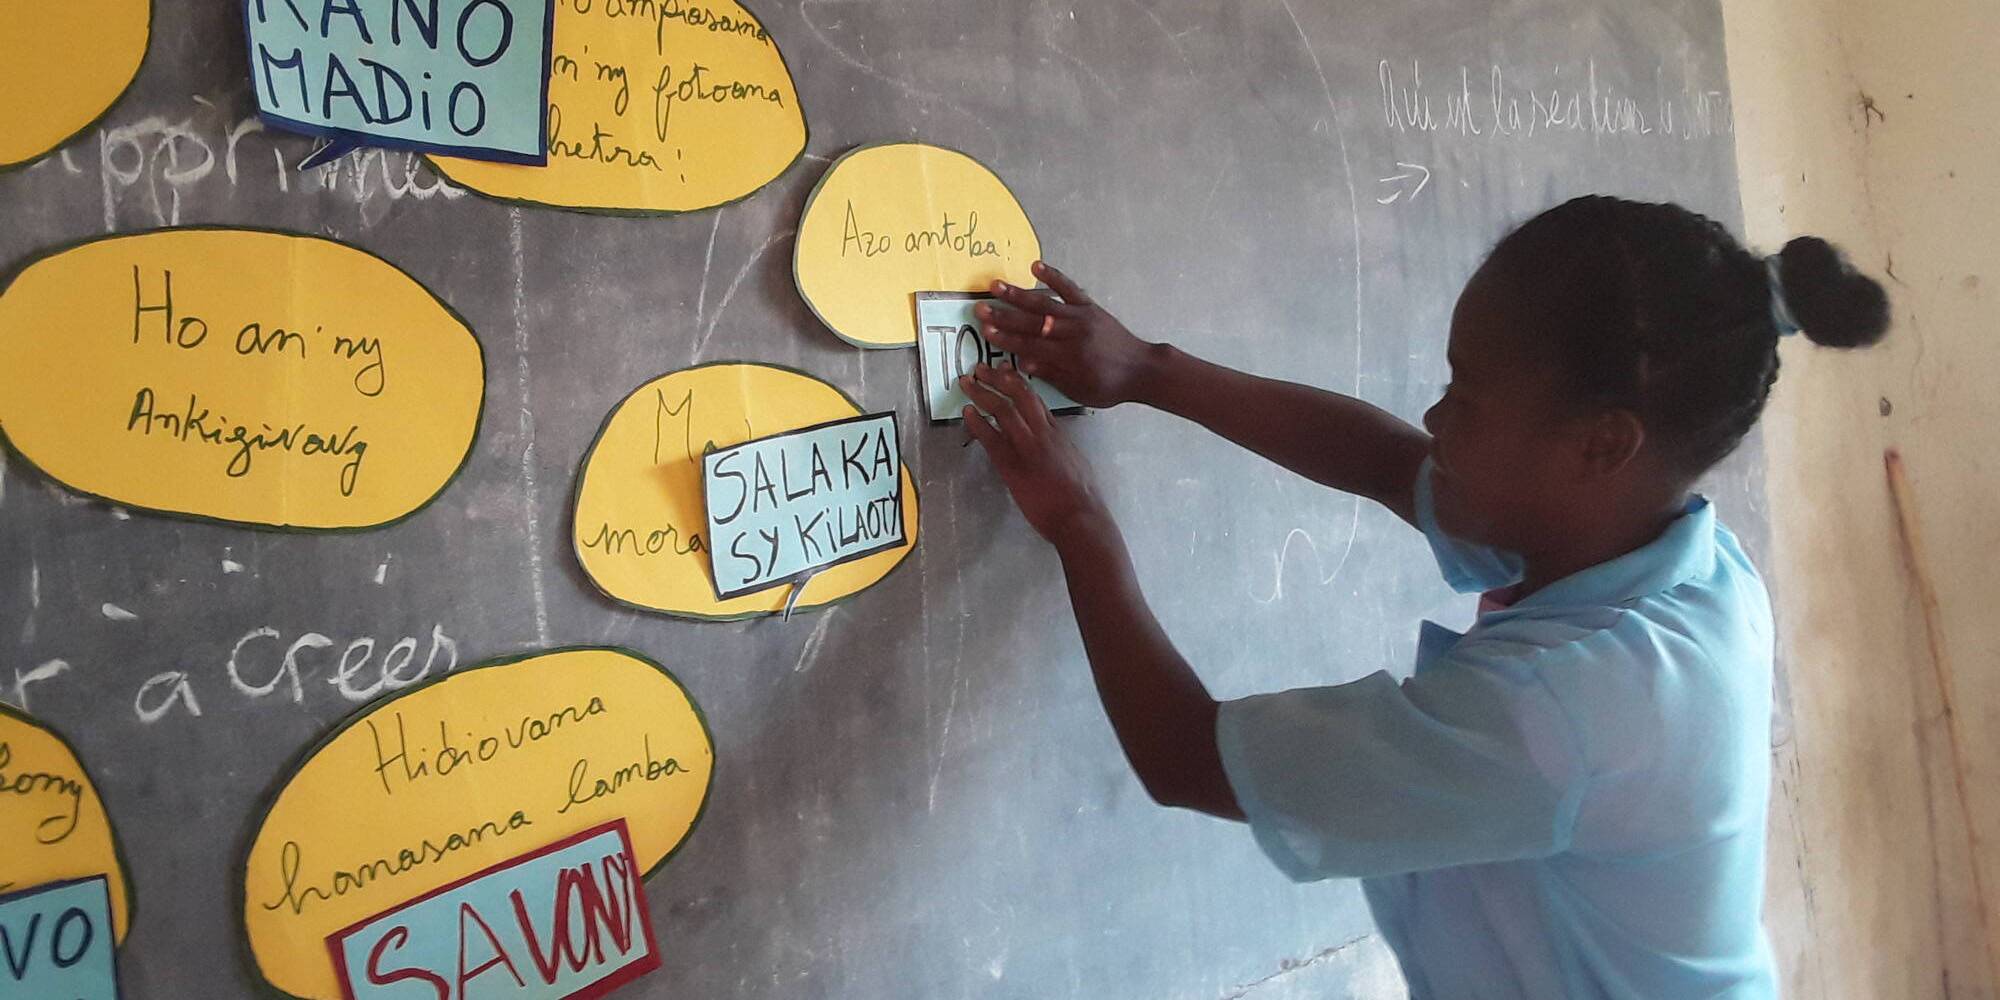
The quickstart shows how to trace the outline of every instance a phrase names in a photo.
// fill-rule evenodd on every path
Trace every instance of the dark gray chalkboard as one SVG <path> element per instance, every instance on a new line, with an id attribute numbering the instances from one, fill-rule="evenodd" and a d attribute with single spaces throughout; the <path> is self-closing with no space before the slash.
<path id="1" fill-rule="evenodd" d="M 828 0 L 752 3 L 787 55 L 812 129 L 808 156 L 754 197 L 714 212 L 643 220 L 514 207 L 448 189 L 417 159 L 373 152 L 300 175 L 309 141 L 256 130 L 233 4 L 160 0 L 151 51 L 133 91 L 97 126 L 36 166 L 0 176 L 0 262 L 96 234 L 174 224 L 247 224 L 329 234 L 397 262 L 465 315 L 486 347 L 488 393 L 481 437 L 461 477 L 421 515 L 377 532 L 296 536 L 158 518 L 75 497 L 11 458 L 0 484 L 0 694 L 65 731 L 96 775 L 126 846 L 141 905 L 121 963 L 129 994 L 147 998 L 252 996 L 236 938 L 234 863 L 257 799 L 294 755 L 355 708 L 325 678 L 351 641 L 442 640 L 463 664 L 562 643 L 621 643 L 670 666 L 708 713 L 720 763 L 706 817 L 685 849 L 648 883 L 666 967 L 620 995 L 652 997 L 987 996 L 1126 998 L 1393 994 L 1400 989 L 1352 884 L 1289 885 L 1236 826 L 1152 805 L 1130 775 L 1096 703 L 1051 553 L 1035 541 L 960 430 L 906 419 L 904 448 L 924 495 L 921 543 L 909 565 L 854 601 L 786 622 L 694 624 L 612 606 L 583 579 L 567 545 L 568 502 L 579 459 L 607 410 L 642 381 L 693 362 L 736 357 L 817 372 L 872 409 L 921 413 L 912 353 L 855 351 L 818 326 L 792 288 L 789 241 L 805 196 L 828 160 L 856 143 L 917 137 L 964 150 L 997 170 L 1025 204 L 1047 249 L 1135 329 L 1226 363 L 1355 393 L 1414 420 L 1440 391 L 1447 318 L 1459 286 L 1503 227 L 1568 196 L 1596 190 L 1679 202 L 1739 224 L 1720 12 L 1713 0 L 1459 0 L 1026 3 Z M 1157 612 L 1214 689 L 1225 696 L 1408 669 L 1421 616 L 1462 627 L 1473 609 L 1439 583 L 1419 539 L 1388 514 L 1322 490 L 1156 412 L 1128 408 L 1068 423 L 1103 475 Z M 240 694 L 224 669 L 236 640 L 261 628 L 328 637 L 301 699 Z M 1765 537 L 1755 441 L 1712 484 L 1725 518 L 1761 553 Z M 141 723 L 133 696 L 148 679 L 181 671 L 202 709 Z M 68 668 L 22 690 L 14 681 L 57 659 Z"/>

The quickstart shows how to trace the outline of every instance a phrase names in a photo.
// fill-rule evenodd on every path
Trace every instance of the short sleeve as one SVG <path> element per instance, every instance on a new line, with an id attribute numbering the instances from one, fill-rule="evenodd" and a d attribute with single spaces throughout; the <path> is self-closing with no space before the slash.
<path id="1" fill-rule="evenodd" d="M 1415 522 L 1431 547 L 1445 581 L 1459 593 L 1479 593 L 1513 584 L 1522 578 L 1525 563 L 1516 555 L 1502 550 L 1457 539 L 1445 533 L 1436 519 L 1431 474 L 1435 463 L 1427 456 L 1420 466 L 1413 490 Z"/>
<path id="2" fill-rule="evenodd" d="M 1528 663 L 1502 656 L 1463 656 L 1458 651 L 1400 685 L 1384 671 L 1340 686 L 1293 690 L 1226 702 L 1219 713 L 1217 735 L 1226 775 L 1261 847 L 1286 874 L 1299 882 L 1336 877 L 1369 877 L 1467 864 L 1550 856 L 1567 848 L 1585 782 L 1581 755 L 1567 716 Z"/>

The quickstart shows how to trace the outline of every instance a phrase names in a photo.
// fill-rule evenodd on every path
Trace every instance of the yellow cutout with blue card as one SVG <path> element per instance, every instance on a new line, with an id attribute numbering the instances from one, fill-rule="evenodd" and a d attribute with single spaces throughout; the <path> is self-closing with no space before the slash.
<path id="1" fill-rule="evenodd" d="M 607 596 L 631 607 L 699 620 L 735 620 L 827 606 L 867 590 L 903 562 L 918 543 L 919 497 L 908 466 L 901 470 L 902 543 L 823 570 L 795 588 L 772 587 L 720 600 L 714 586 L 703 479 L 703 455 L 751 440 L 864 415 L 861 407 L 837 388 L 807 373 L 762 363 L 718 362 L 669 373 L 642 385 L 611 411 L 586 455 L 578 477 L 572 531 L 574 552 L 590 581 Z"/>
<path id="2" fill-rule="evenodd" d="M 242 867 L 241 906 L 248 953 L 269 985 L 289 996 L 318 1000 L 342 998 L 341 973 L 329 956 L 328 938 L 365 927 L 393 930 L 377 919 L 410 903 L 479 880 L 502 864 L 618 820 L 629 830 L 631 864 L 619 877 L 643 878 L 678 849 L 701 816 L 713 775 L 714 747 L 702 715 L 680 683 L 662 667 L 628 650 L 576 647 L 468 667 L 386 698 L 357 713 L 307 753 L 258 821 Z M 554 938 L 541 895 L 523 892 L 545 957 Z M 430 963 L 414 952 L 381 955 L 377 973 L 393 972 L 399 959 Z M 478 978 L 483 988 L 513 979 L 498 973 Z M 483 932 L 468 923 L 466 929 L 476 942 Z M 585 929 L 578 927 L 570 941 L 581 944 Z M 420 945 L 412 926 L 409 948 Z"/>
<path id="3" fill-rule="evenodd" d="M 440 995 L 495 1000 L 573 1000 L 600 996 L 660 967 L 660 955 L 626 821 L 617 819 L 507 860 L 330 935 L 327 942 L 340 979 L 343 1000 L 407 1000 L 420 992 L 408 984 L 422 983 Z"/>
<path id="4" fill-rule="evenodd" d="M 95 783 L 63 736 L 24 713 L 0 703 L 0 798 L 8 803 L 0 811 L 0 893 L 24 891 L 39 886 L 103 877 L 110 897 L 109 927 L 121 942 L 128 931 L 131 893 L 117 839 Z M 0 988 L 0 997 L 16 995 Z"/>
<path id="5" fill-rule="evenodd" d="M 554 0 L 322 0 L 302 6 L 290 0 L 246 0 L 244 19 L 254 94 L 261 119 L 277 128 L 330 138 L 332 142 L 300 165 L 308 168 L 363 145 L 442 152 L 504 162 L 536 165 L 546 162 L 547 119 L 542 112 L 548 91 Z"/>
<path id="6" fill-rule="evenodd" d="M 900 458 L 895 413 L 885 412 L 821 424 L 707 452 L 703 457 L 704 494 L 714 585 L 719 601 L 789 583 L 797 590 L 815 572 L 902 545 L 905 541 Z"/>
<path id="7" fill-rule="evenodd" d="M 784 172 L 803 154 L 808 132 L 798 93 L 776 40 L 753 14 L 734 0 L 561 1 L 557 3 L 546 105 L 548 156 L 546 166 L 532 167 L 445 156 L 432 157 L 432 163 L 454 183 L 504 201 L 610 213 L 675 213 L 711 208 L 744 198 Z"/>
<path id="8" fill-rule="evenodd" d="M 54 1000 L 118 1000 L 109 886 L 103 875 L 51 884 L 0 896 L 0 997 L 47 998 Z"/>

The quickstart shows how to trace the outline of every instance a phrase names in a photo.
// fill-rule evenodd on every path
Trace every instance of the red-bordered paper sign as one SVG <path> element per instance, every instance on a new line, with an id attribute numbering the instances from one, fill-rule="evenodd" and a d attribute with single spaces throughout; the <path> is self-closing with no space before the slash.
<path id="1" fill-rule="evenodd" d="M 485 869 L 332 934 L 326 940 L 346 1000 L 591 1000 L 660 967 L 660 960 L 643 889 L 643 872 L 636 862 L 625 820 L 618 819 Z"/>

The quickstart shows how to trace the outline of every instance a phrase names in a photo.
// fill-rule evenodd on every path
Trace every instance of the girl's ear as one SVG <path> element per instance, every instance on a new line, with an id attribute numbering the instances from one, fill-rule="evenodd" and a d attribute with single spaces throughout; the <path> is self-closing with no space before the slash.
<path id="1" fill-rule="evenodd" d="M 1639 454 L 1645 438 L 1644 426 L 1635 413 L 1622 408 L 1611 408 L 1587 418 L 1582 427 L 1582 469 L 1586 477 L 1592 479 L 1609 478 L 1622 470 Z"/>

